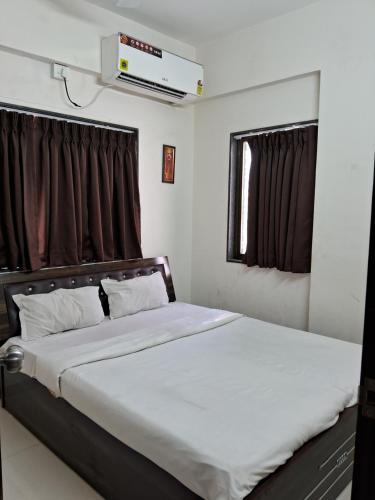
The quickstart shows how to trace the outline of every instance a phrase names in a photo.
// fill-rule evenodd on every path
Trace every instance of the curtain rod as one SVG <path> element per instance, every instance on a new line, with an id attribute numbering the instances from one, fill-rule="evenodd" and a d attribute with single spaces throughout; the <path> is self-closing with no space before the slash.
<path id="1" fill-rule="evenodd" d="M 134 133 L 138 131 L 138 129 L 133 128 L 115 124 L 112 124 L 105 122 L 78 117 L 47 111 L 20 106 L 6 103 L 0 102 L 0 110 L 4 110 L 10 112 L 14 112 L 21 113 L 34 116 L 51 118 L 71 123 L 75 123 L 88 126 L 94 126 L 98 128 L 104 128 L 125 133 Z"/>
<path id="2" fill-rule="evenodd" d="M 268 134 L 281 131 L 286 131 L 296 129 L 304 128 L 312 126 L 318 126 L 318 120 L 313 120 L 315 121 L 304 122 L 292 124 L 284 125 L 276 127 L 265 128 L 252 130 L 245 132 L 241 132 L 233 134 L 232 138 L 237 139 L 264 134 Z"/>

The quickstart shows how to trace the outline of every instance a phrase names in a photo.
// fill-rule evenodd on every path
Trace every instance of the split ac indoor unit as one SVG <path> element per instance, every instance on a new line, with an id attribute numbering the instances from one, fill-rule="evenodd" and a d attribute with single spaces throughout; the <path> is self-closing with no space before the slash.
<path id="1" fill-rule="evenodd" d="M 196 63 L 133 37 L 120 33 L 102 40 L 102 81 L 138 93 L 159 98 L 169 102 L 190 102 L 202 95 L 203 87 L 203 67 Z"/>

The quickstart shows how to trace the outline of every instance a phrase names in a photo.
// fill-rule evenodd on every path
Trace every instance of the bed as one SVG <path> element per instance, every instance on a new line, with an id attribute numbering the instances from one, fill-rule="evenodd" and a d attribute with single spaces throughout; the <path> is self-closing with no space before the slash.
<path id="1" fill-rule="evenodd" d="M 360 365 L 360 348 L 351 344 L 292 330 L 231 313 L 176 302 L 168 259 L 156 258 L 46 270 L 27 275 L 19 273 L 4 275 L 0 293 L 3 314 L 0 318 L 0 330 L 4 342 L 21 344 L 25 351 L 24 373 L 13 375 L 2 374 L 3 405 L 8 410 L 107 499 L 196 499 L 300 500 L 335 499 L 351 478 L 356 424 L 356 375 Z M 47 293 L 58 288 L 72 288 L 98 284 L 104 278 L 126 279 L 159 271 L 163 274 L 170 302 L 169 306 L 116 320 L 105 319 L 101 325 L 22 344 L 17 307 L 11 297 L 15 294 Z M 105 314 L 108 314 L 108 300 L 102 289 L 100 295 Z"/>

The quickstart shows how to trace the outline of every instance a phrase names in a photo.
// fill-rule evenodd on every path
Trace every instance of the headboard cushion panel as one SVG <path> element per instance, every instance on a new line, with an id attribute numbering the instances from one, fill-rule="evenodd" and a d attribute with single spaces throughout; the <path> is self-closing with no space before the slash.
<path id="1" fill-rule="evenodd" d="M 165 281 L 170 302 L 175 301 L 175 295 L 167 257 L 158 257 L 151 259 L 140 259 L 125 261 L 118 261 L 110 263 L 91 264 L 79 266 L 71 266 L 62 268 L 48 269 L 31 273 L 6 273 L 6 275 L 0 275 L 0 285 L 2 289 L 0 296 L 0 309 L 3 301 L 7 314 L 7 319 L 0 313 L 0 342 L 12 336 L 20 335 L 19 311 L 11 295 L 22 294 L 28 295 L 46 293 L 62 288 L 77 288 L 87 286 L 100 286 L 99 293 L 105 315 L 109 314 L 108 299 L 102 288 L 100 283 L 102 279 L 109 278 L 119 280 L 129 279 L 139 276 L 149 275 L 160 270 Z M 6 324 L 4 329 L 4 321 Z"/>

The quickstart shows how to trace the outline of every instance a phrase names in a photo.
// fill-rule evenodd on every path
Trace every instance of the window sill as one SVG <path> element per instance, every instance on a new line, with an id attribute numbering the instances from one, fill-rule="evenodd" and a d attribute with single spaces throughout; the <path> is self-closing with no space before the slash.
<path id="1" fill-rule="evenodd" d="M 242 259 L 227 257 L 226 261 L 230 263 L 236 263 L 243 264 L 243 263 Z"/>

